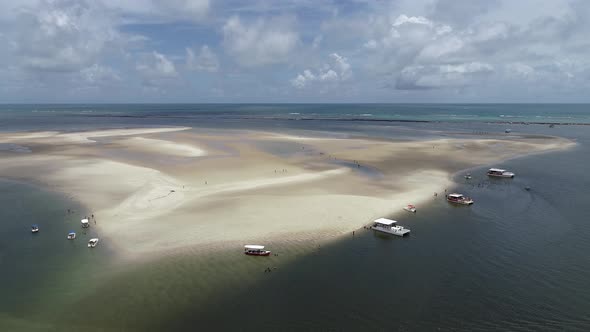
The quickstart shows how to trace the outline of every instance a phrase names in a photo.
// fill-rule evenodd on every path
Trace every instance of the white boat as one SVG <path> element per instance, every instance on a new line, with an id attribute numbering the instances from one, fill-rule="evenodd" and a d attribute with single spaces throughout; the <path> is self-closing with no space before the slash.
<path id="1" fill-rule="evenodd" d="M 81 225 L 84 229 L 85 228 L 89 227 L 89 221 L 86 217 L 85 219 L 82 219 L 81 221 Z"/>
<path id="2" fill-rule="evenodd" d="M 447 201 L 458 204 L 466 205 L 470 205 L 474 203 L 474 201 L 470 198 L 458 193 L 451 193 L 453 194 L 448 194 L 446 197 Z"/>
<path id="3" fill-rule="evenodd" d="M 72 240 L 76 238 L 76 233 L 72 231 L 68 233 L 67 238 L 67 239 Z"/>
<path id="4" fill-rule="evenodd" d="M 267 250 L 264 249 L 265 247 L 261 245 L 245 245 L 244 248 L 244 254 L 248 255 L 261 256 L 269 256 L 271 252 Z"/>
<path id="5" fill-rule="evenodd" d="M 31 232 L 34 233 L 38 233 L 39 231 L 39 226 L 36 224 L 35 224 L 31 226 Z"/>
<path id="6" fill-rule="evenodd" d="M 93 248 L 96 247 L 99 241 L 99 239 L 97 238 L 93 238 L 89 240 L 88 245 L 89 248 Z"/>
<path id="7" fill-rule="evenodd" d="M 373 225 L 370 228 L 374 230 L 382 232 L 399 236 L 403 236 L 410 233 L 410 230 L 405 228 L 402 226 L 395 225 L 398 221 L 382 218 L 378 218 L 380 219 L 375 220 Z"/>
<path id="8" fill-rule="evenodd" d="M 410 204 L 409 204 L 403 208 L 406 211 L 414 213 L 416 212 L 416 207 L 414 205 Z"/>
<path id="9" fill-rule="evenodd" d="M 495 168 L 490 168 L 487 173 L 488 176 L 499 177 L 508 178 L 512 178 L 516 175 L 512 172 L 510 172 L 503 169 Z"/>

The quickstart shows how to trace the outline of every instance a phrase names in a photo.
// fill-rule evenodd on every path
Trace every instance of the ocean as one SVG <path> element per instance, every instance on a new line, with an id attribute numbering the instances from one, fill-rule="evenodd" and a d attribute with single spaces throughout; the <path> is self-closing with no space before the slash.
<path id="1" fill-rule="evenodd" d="M 590 331 L 590 237 L 587 166 L 590 162 L 590 105 L 487 104 L 483 105 L 416 104 L 404 105 L 4 105 L 0 106 L 0 131 L 41 130 L 79 130 L 130 127 L 185 125 L 201 128 L 226 128 L 274 130 L 301 132 L 308 130 L 330 132 L 336 135 L 413 139 L 481 136 L 504 133 L 507 128 L 516 133 L 563 136 L 579 143 L 572 150 L 533 155 L 502 162 L 502 166 L 518 173 L 513 180 L 487 178 L 484 167 L 468 170 L 474 178 L 466 180 L 462 171 L 455 176 L 456 189 L 477 198 L 472 207 L 453 207 L 439 197 L 402 219 L 413 234 L 407 238 L 392 238 L 361 229 L 354 236 L 320 247 L 305 245 L 277 250 L 279 255 L 266 261 L 244 259 L 242 252 L 204 256 L 195 251 L 138 264 L 116 261 L 106 242 L 97 250 L 84 250 L 85 241 L 71 243 L 64 238 L 70 228 L 80 232 L 78 215 L 67 214 L 67 209 L 88 214 L 77 202 L 34 184 L 3 179 L 0 183 L 0 279 L 0 330 L 5 331 L 188 331 L 200 330 L 315 331 L 501 331 Z M 22 147 L 0 144 L 0 153 L 29 153 Z M 33 222 L 42 225 L 41 233 L 34 235 L 28 229 Z M 78 233 L 83 240 L 92 236 L 92 227 L 88 234 Z M 269 264 L 274 268 L 270 273 L 262 272 Z"/>

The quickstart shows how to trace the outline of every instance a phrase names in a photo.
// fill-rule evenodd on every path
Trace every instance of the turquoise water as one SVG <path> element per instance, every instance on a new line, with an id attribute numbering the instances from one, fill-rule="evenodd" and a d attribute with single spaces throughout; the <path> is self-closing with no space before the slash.
<path id="1" fill-rule="evenodd" d="M 392 238 L 363 230 L 332 245 L 319 247 L 307 242 L 276 250 L 279 255 L 263 260 L 244 256 L 239 252 L 221 252 L 210 255 L 192 251 L 142 262 L 116 262 L 106 241 L 93 251 L 86 248 L 82 236 L 73 243 L 64 239 L 69 229 L 78 227 L 83 208 L 71 200 L 28 184 L 0 181 L 0 283 L 3 287 L 0 302 L 0 330 L 5 331 L 98 331 L 253 330 L 274 331 L 329 330 L 458 331 L 555 331 L 589 331 L 590 325 L 590 235 L 587 166 L 590 162 L 590 128 L 585 126 L 558 126 L 513 124 L 513 132 L 559 135 L 578 141 L 576 149 L 510 160 L 500 165 L 517 173 L 514 180 L 487 179 L 483 168 L 470 171 L 474 178 L 468 181 L 457 175 L 457 189 L 475 198 L 476 204 L 470 207 L 451 207 L 439 196 L 417 212 L 397 218 L 413 232 L 409 238 Z M 502 133 L 507 123 L 496 124 L 483 121 L 460 121 L 401 123 L 332 120 L 300 121 L 260 118 L 258 114 L 269 110 L 252 110 L 245 120 L 233 115 L 216 119 L 213 114 L 191 120 L 163 114 L 126 117 L 112 116 L 89 117 L 75 114 L 39 115 L 24 107 L 27 116 L 1 114 L 10 121 L 0 121 L 0 130 L 55 128 L 72 129 L 197 123 L 209 127 L 278 129 L 298 132 L 303 129 L 324 130 L 334 133 L 401 138 L 442 137 L 478 137 L 483 133 Z M 31 223 L 41 224 L 41 232 L 34 236 L 28 231 Z M 268 150 L 286 154 L 297 152 L 270 145 Z M 578 109 L 580 119 L 586 106 L 561 105 Z M 300 104 L 289 108 L 287 113 L 299 113 Z M 509 105 L 511 111 L 518 115 L 518 105 Z M 67 215 L 66 208 L 77 210 L 75 215 Z M 263 272 L 267 266 L 277 267 L 270 273 Z M 353 109 L 366 106 L 345 105 Z"/>
<path id="2" fill-rule="evenodd" d="M 497 123 L 590 124 L 590 106 L 586 104 L 241 104 L 109 104 L 31 105 L 0 105 L 0 130 L 63 128 L 79 129 L 103 126 L 107 127 L 133 125 L 162 125 L 178 123 L 194 126 L 244 126 L 245 121 L 247 128 L 258 127 L 294 126 L 291 121 L 305 122 L 296 126 L 325 128 L 327 123 L 351 121 L 357 123 L 377 122 L 398 122 Z"/>

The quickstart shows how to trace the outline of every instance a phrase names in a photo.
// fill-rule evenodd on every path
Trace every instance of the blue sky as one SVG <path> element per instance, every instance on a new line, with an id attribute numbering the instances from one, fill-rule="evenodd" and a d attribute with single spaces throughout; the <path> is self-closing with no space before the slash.
<path id="1" fill-rule="evenodd" d="M 202 0 L 42 0 L 5 0 L 0 3 L 0 85 L 0 102 L 395 102 L 589 102 L 590 71 L 590 0 L 440 0 L 344 1 L 280 0 L 226 1 Z"/>

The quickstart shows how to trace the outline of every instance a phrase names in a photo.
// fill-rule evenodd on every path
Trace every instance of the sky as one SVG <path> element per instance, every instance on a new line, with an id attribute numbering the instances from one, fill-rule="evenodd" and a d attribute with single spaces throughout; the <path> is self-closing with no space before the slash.
<path id="1" fill-rule="evenodd" d="M 371 103 L 441 102 L 590 102 L 590 0 L 393 0 L 389 1 L 347 0 L 227 0 L 0 0 L 0 103 L 134 103 L 138 102 L 269 103 L 282 102 L 297 103 L 348 102 Z"/>

